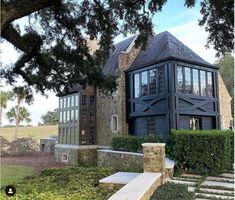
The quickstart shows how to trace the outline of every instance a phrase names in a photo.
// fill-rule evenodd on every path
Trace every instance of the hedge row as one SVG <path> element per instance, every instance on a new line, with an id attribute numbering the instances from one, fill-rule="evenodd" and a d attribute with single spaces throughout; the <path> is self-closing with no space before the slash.
<path id="1" fill-rule="evenodd" d="M 203 174 L 217 174 L 221 173 L 224 169 L 230 169 L 233 161 L 233 149 L 232 145 L 234 137 L 232 131 L 210 130 L 171 130 L 171 137 L 173 148 L 172 154 L 179 167 L 194 173 Z"/>
<path id="2" fill-rule="evenodd" d="M 149 142 L 154 143 L 158 143 L 163 142 L 163 138 L 159 136 L 146 136 L 142 137 L 130 136 L 127 136 L 123 137 L 115 137 L 113 138 L 111 146 L 112 146 L 113 150 L 121 151 L 134 152 L 143 152 L 142 143 L 147 143 Z"/>

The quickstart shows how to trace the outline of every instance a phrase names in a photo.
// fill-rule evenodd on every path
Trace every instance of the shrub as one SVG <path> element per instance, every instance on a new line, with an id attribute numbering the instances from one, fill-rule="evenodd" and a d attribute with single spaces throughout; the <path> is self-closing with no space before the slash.
<path id="1" fill-rule="evenodd" d="M 166 183 L 158 188 L 154 193 L 151 198 L 151 200 L 194 200 L 195 198 L 195 197 L 194 193 L 188 191 L 188 186 L 179 184 L 170 183 Z"/>
<path id="2" fill-rule="evenodd" d="M 171 130 L 171 137 L 173 144 L 173 148 L 174 158 L 178 165 L 180 167 L 187 171 L 200 174 L 211 174 L 213 175 L 221 173 L 224 170 L 230 168 L 231 164 L 231 140 L 230 142 L 231 136 L 231 131 L 211 130 Z"/>
<path id="3" fill-rule="evenodd" d="M 29 137 L 25 137 L 27 138 L 19 138 L 15 140 L 13 140 L 10 144 L 9 150 L 10 154 L 17 155 L 21 155 L 34 153 L 38 151 L 39 151 L 39 146 L 37 142 L 31 138 Z"/>
<path id="4" fill-rule="evenodd" d="M 10 152 L 8 150 L 10 146 L 10 142 L 2 136 L 0 136 L 0 143 L 1 151 L 1 155 L 6 155 Z"/>
<path id="5" fill-rule="evenodd" d="M 156 143 L 163 142 L 163 138 L 159 136 L 146 136 L 142 137 L 130 136 L 126 136 L 124 137 L 114 137 L 111 144 L 113 149 L 119 151 L 136 152 L 142 152 L 142 143 L 148 143 L 146 142 Z"/>

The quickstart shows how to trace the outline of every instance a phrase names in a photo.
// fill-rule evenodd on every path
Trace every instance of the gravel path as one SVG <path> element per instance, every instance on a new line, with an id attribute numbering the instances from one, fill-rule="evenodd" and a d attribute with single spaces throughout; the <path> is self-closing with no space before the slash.
<path id="1" fill-rule="evenodd" d="M 10 165 L 21 165 L 32 166 L 34 170 L 35 173 L 40 173 L 42 169 L 57 167 L 64 167 L 69 166 L 55 161 L 54 156 L 49 154 L 38 153 L 38 154 L 22 156 L 1 156 L 1 165 L 5 165 L 3 164 Z"/>

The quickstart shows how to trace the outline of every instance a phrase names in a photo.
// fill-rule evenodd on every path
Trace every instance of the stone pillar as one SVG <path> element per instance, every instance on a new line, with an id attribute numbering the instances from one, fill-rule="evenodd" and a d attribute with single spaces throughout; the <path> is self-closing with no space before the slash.
<path id="1" fill-rule="evenodd" d="M 144 155 L 143 162 L 143 164 L 144 172 L 161 173 L 165 174 L 165 143 L 142 143 Z"/>

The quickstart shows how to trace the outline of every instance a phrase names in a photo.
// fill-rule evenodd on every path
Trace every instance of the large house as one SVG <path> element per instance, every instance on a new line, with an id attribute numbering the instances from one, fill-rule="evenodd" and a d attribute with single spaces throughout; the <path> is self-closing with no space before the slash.
<path id="1" fill-rule="evenodd" d="M 62 156 L 64 147 L 72 149 L 84 145 L 91 145 L 110 146 L 113 137 L 124 135 L 134 135 L 138 136 L 149 135 L 162 135 L 166 140 L 169 136 L 171 129 L 229 129 L 231 118 L 232 120 L 230 102 L 231 98 L 218 72 L 218 68 L 205 61 L 171 34 L 168 32 L 163 32 L 152 37 L 149 41 L 145 50 L 134 47 L 136 36 L 131 37 L 115 45 L 115 49 L 111 52 L 108 60 L 103 69 L 104 74 L 116 76 L 118 84 L 117 91 L 110 96 L 102 94 L 99 89 L 91 86 L 85 89 L 78 87 L 73 88 L 70 93 L 64 95 L 59 97 L 59 127 L 58 144 L 55 149 L 61 153 L 57 154 Z"/>

